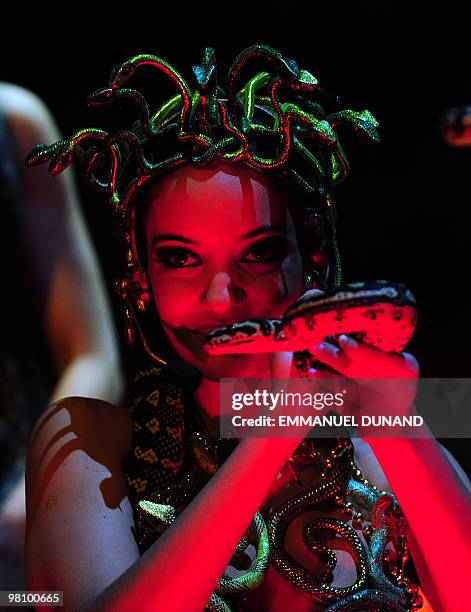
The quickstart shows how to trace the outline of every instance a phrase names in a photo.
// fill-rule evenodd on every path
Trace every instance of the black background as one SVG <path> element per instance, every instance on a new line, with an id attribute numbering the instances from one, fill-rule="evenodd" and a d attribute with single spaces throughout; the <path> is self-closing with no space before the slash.
<path id="1" fill-rule="evenodd" d="M 338 189 L 339 235 L 346 281 L 382 278 L 406 282 L 419 302 L 419 325 L 415 336 L 408 348 L 420 360 L 422 377 L 470 377 L 469 265 L 469 208 L 471 192 L 471 149 L 451 149 L 442 140 L 437 126 L 440 114 L 446 107 L 471 103 L 471 50 L 463 4 L 449 3 L 431 13 L 411 16 L 411 4 L 367 3 L 331 6 L 291 3 L 285 5 L 237 3 L 177 5 L 171 10 L 156 8 L 145 10 L 137 3 L 109 10 L 108 16 L 97 17 L 91 7 L 71 4 L 61 9 L 40 7 L 27 15 L 32 34 L 22 33 L 20 17 L 12 24 L 13 42 L 3 38 L 1 79 L 25 86 L 40 95 L 52 111 L 64 135 L 84 126 L 102 127 L 99 116 L 86 108 L 87 94 L 106 85 L 112 66 L 137 53 L 153 53 L 168 60 L 191 82 L 191 65 L 200 62 L 205 46 L 215 47 L 220 76 L 224 74 L 239 50 L 259 41 L 277 48 L 317 76 L 323 86 L 341 96 L 356 108 L 367 108 L 380 120 L 382 145 L 370 151 L 354 146 L 351 177 Z M 80 184 L 84 207 L 109 280 L 113 267 L 108 214 L 102 202 Z M 446 442 L 463 465 L 471 472 L 471 454 L 466 451 L 467 440 Z"/>

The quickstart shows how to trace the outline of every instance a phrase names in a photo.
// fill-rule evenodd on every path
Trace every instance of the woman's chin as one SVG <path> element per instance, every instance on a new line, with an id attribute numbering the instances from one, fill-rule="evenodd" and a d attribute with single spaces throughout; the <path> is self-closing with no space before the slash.
<path id="1" fill-rule="evenodd" d="M 185 360 L 198 368 L 204 377 L 208 380 L 218 382 L 222 378 L 263 378 L 266 374 L 266 355 L 257 354 L 257 355 L 240 354 L 232 355 L 210 356 L 205 353 L 196 355 L 188 350 L 179 352 Z"/>
<path id="2" fill-rule="evenodd" d="M 257 355 L 257 359 L 253 359 L 256 356 L 240 355 L 210 356 L 205 362 L 199 361 L 197 365 L 204 377 L 212 381 L 218 381 L 222 378 L 242 378 L 261 377 L 260 355 Z"/>
<path id="3" fill-rule="evenodd" d="M 217 356 L 208 354 L 202 347 L 204 338 L 201 334 L 190 333 L 178 340 L 175 338 L 173 344 L 175 349 L 184 360 L 198 368 L 205 378 L 212 381 L 218 381 L 222 378 L 260 378 L 266 376 L 267 354 L 245 354 L 223 355 Z"/>

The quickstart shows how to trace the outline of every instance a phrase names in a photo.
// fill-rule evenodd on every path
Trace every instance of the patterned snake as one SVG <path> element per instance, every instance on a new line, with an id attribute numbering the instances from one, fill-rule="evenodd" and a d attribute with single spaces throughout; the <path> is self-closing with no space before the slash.
<path id="1" fill-rule="evenodd" d="M 417 318 L 416 300 L 411 292 L 402 284 L 379 280 L 375 281 L 350 283 L 340 290 L 332 294 L 304 295 L 286 310 L 282 319 L 252 319 L 214 330 L 207 335 L 204 347 L 209 354 L 218 355 L 233 353 L 252 353 L 286 351 L 302 352 L 296 364 L 304 372 L 303 359 L 307 357 L 306 348 L 320 343 L 325 338 L 342 334 L 351 334 L 366 343 L 386 351 L 401 351 L 408 343 L 415 329 Z"/>

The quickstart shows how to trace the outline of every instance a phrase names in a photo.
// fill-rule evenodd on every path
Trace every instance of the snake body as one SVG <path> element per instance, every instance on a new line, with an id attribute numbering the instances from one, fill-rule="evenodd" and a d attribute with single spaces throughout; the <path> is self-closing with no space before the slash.
<path id="1" fill-rule="evenodd" d="M 237 323 L 214 330 L 206 336 L 205 350 L 210 354 L 219 355 L 233 353 L 258 353 L 284 351 L 300 351 L 320 343 L 327 337 L 343 334 L 351 334 L 366 343 L 386 351 L 401 351 L 408 343 L 415 329 L 417 318 L 416 300 L 411 292 L 404 284 L 379 280 L 373 281 L 351 283 L 331 294 L 304 295 L 285 311 L 284 316 L 280 319 L 267 319 L 257 318 Z"/>

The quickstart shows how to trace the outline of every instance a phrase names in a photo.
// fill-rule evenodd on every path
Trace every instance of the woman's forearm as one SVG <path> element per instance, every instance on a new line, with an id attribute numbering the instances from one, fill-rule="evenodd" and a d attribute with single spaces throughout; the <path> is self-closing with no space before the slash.
<path id="1" fill-rule="evenodd" d="M 410 537 L 411 552 L 426 594 L 435 609 L 448 611 L 461 610 L 468 597 L 468 576 L 471 565 L 471 495 L 446 457 L 437 441 L 431 436 L 414 439 L 371 438 L 367 440 L 382 466 L 407 520 Z"/>
<path id="2" fill-rule="evenodd" d="M 241 441 L 228 459 L 176 521 L 145 553 L 135 564 L 96 598 L 85 606 L 87 610 L 103 609 L 117 611 L 138 610 L 170 610 L 174 611 L 203 610 L 228 564 L 236 547 L 267 494 L 274 479 L 286 461 L 302 440 L 298 439 L 262 439 L 248 438 Z"/>

